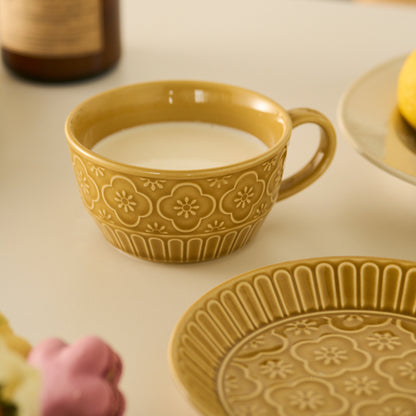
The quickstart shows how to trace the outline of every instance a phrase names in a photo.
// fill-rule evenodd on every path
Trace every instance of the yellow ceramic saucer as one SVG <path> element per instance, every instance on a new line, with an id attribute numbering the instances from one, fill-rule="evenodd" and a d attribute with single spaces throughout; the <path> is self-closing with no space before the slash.
<path id="1" fill-rule="evenodd" d="M 245 273 L 220 285 L 206 294 L 190 307 L 175 328 L 170 347 L 170 356 L 173 372 L 193 403 L 203 414 L 211 416 L 371 416 L 416 415 L 416 263 L 398 260 L 358 257 L 332 257 L 294 261 L 273 265 Z"/>

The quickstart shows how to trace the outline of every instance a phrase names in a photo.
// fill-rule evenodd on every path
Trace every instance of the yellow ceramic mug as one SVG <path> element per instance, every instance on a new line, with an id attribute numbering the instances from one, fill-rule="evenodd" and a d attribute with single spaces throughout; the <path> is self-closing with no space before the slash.
<path id="1" fill-rule="evenodd" d="M 336 145 L 334 128 L 327 118 L 315 110 L 299 108 L 288 112 L 272 100 L 249 90 L 222 84 L 192 81 L 162 81 L 120 87 L 92 97 L 74 109 L 67 119 L 66 132 L 75 173 L 84 204 L 109 242 L 123 251 L 141 258 L 155 261 L 184 263 L 208 260 L 228 254 L 245 245 L 259 228 L 275 202 L 296 193 L 314 181 L 325 171 L 333 157 Z M 200 121 L 232 127 L 245 131 L 257 137 L 267 145 L 268 151 L 239 163 L 216 168 L 184 171 L 160 170 L 127 165 L 110 160 L 91 151 L 92 147 L 104 137 L 123 129 L 143 124 L 168 121 Z M 296 174 L 282 181 L 283 168 L 287 145 L 293 128 L 303 123 L 315 123 L 321 127 L 321 138 L 319 147 L 309 163 Z M 192 215 L 178 215 L 180 205 L 181 210 L 192 211 Z M 123 209 L 127 203 L 130 209 Z"/>

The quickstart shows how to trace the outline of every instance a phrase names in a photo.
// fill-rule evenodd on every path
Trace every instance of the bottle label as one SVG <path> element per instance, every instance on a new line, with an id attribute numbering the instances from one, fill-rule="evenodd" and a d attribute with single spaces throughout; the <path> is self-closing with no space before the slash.
<path id="1" fill-rule="evenodd" d="M 79 56 L 97 53 L 103 49 L 102 13 L 100 0 L 0 0 L 0 31 L 2 45 L 8 50 L 27 55 L 48 57 Z"/>

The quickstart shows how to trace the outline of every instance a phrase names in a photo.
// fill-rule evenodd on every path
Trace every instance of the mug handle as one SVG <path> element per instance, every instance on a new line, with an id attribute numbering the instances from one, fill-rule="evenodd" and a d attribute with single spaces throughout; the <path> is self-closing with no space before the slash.
<path id="1" fill-rule="evenodd" d="M 321 132 L 320 142 L 316 152 L 309 162 L 300 170 L 296 173 L 282 181 L 279 194 L 277 201 L 282 200 L 300 191 L 308 186 L 321 176 L 328 167 L 333 158 L 336 147 L 336 135 L 335 130 L 331 122 L 321 113 L 315 110 L 307 108 L 298 108 L 287 111 L 292 121 L 293 128 L 306 123 L 313 123 L 319 125 Z"/>

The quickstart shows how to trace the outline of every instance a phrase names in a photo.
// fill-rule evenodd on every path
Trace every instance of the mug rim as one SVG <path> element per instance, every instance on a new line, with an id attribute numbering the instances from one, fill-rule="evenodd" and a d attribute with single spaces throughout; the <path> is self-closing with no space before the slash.
<path id="1" fill-rule="evenodd" d="M 215 82 L 194 80 L 160 80 L 156 81 L 144 82 L 129 84 L 105 90 L 86 99 L 77 105 L 68 115 L 65 124 L 65 134 L 70 148 L 74 149 L 92 162 L 98 164 L 114 171 L 117 171 L 132 175 L 144 175 L 152 177 L 164 177 L 173 179 L 178 178 L 201 178 L 209 176 L 218 176 L 227 175 L 253 167 L 265 161 L 278 152 L 288 143 L 293 129 L 292 121 L 288 113 L 282 106 L 272 99 L 258 92 L 245 88 L 228 84 Z M 151 168 L 128 164 L 111 159 L 101 155 L 95 152 L 84 145 L 78 140 L 72 130 L 71 125 L 74 117 L 93 101 L 100 97 L 119 91 L 141 86 L 145 87 L 160 86 L 162 85 L 171 85 L 177 87 L 181 86 L 196 87 L 208 87 L 220 89 L 230 89 L 245 94 L 255 95 L 264 102 L 268 103 L 275 107 L 279 110 L 279 118 L 283 120 L 282 124 L 284 127 L 282 134 L 277 143 L 263 152 L 259 154 L 241 161 L 220 166 L 201 169 L 193 169 L 179 170 L 155 168 Z"/>

